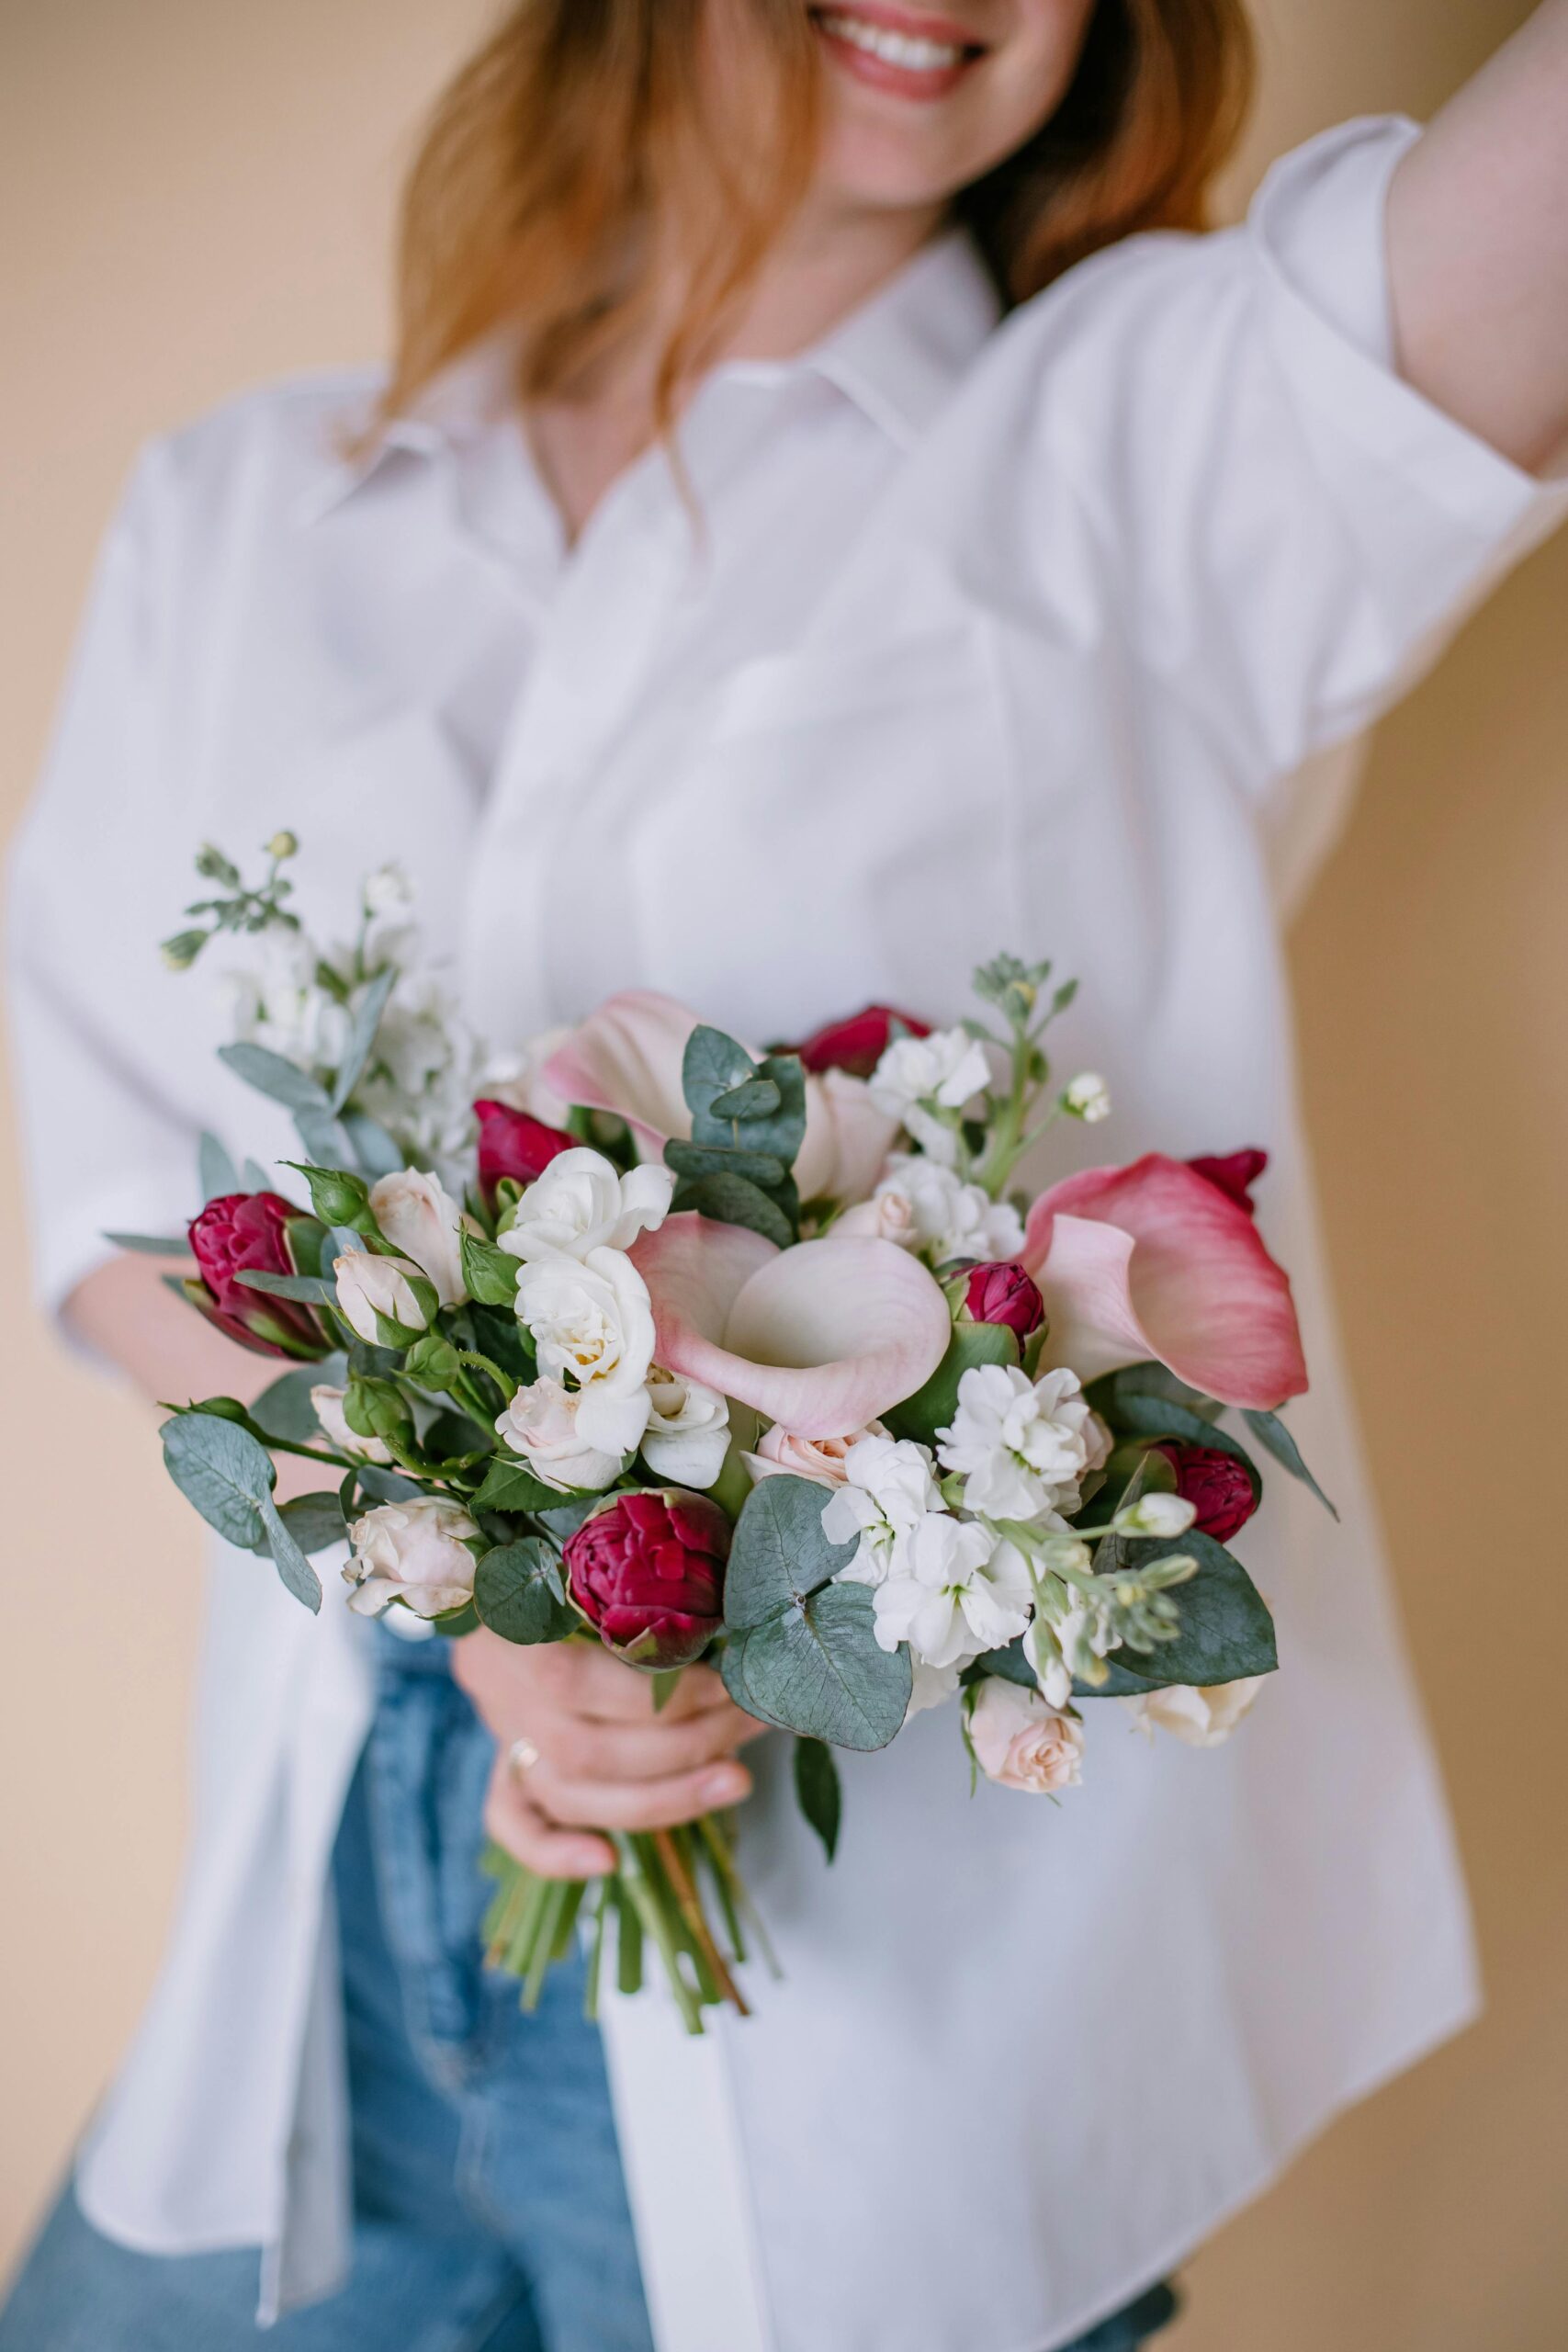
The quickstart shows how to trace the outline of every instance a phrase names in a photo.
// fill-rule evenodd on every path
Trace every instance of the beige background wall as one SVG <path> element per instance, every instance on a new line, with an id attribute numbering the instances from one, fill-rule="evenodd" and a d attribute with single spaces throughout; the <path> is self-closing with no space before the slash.
<path id="1" fill-rule="evenodd" d="M 1568 544 L 1555 546 L 1507 587 L 1378 741 L 1360 812 L 1296 940 L 1307 1091 L 1353 1360 L 1414 1642 L 1450 1776 L 1478 1905 L 1493 2007 L 1483 2027 L 1337 2127 L 1275 2193 L 1233 2224 L 1192 2267 L 1193 2307 L 1174 2352 L 1550 2352 L 1567 2338 L 1568 1854 L 1563 1835 L 1568 1586 L 1561 1563 L 1562 1367 L 1568 1278 L 1556 1217 L 1568 1148 L 1563 1001 L 1568 984 Z M 96 534 L 137 441 L 260 375 L 375 351 L 384 330 L 388 209 L 419 106 L 486 12 L 469 0 L 0 0 L 0 457 L 9 523 L 0 540 L 0 789 L 8 830 L 35 767 Z M 0 1159 L 2 1440 L 9 1455 L 0 1695 L 0 2262 L 19 2240 L 128 2032 L 150 1981 L 178 1864 L 181 1751 L 197 1601 L 196 1522 L 164 1482 L 143 1416 L 64 1360 L 29 1317 L 17 1261 L 16 1176 L 7 1140 Z M 1517 0 L 1268 0 L 1264 100 L 1235 187 L 1241 194 L 1273 151 L 1338 116 L 1392 106 L 1427 113 L 1527 12 Z M 1516 1657 L 1479 1672 L 1476 1630 L 1491 1617 L 1520 1629 Z"/>

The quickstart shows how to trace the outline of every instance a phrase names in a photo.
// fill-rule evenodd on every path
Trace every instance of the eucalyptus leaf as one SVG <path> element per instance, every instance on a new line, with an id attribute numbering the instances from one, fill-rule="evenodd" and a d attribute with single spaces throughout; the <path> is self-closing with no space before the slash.
<path id="1" fill-rule="evenodd" d="M 1038 1678 L 1024 1651 L 1023 1635 L 1020 1636 L 1003 1647 L 987 1651 L 964 1676 L 964 1681 L 980 1680 L 988 1676 L 1006 1680 L 1026 1689 L 1038 1689 Z"/>
<path id="2" fill-rule="evenodd" d="M 189 1411 L 174 1417 L 160 1429 L 165 1463 L 172 1477 L 207 1522 L 228 1542 L 241 1548 L 258 1549 L 268 1527 L 274 1472 L 270 1459 L 258 1439 L 231 1420 Z"/>
<path id="3" fill-rule="evenodd" d="M 268 1295 L 303 1303 L 333 1306 L 336 1305 L 336 1289 L 333 1282 L 313 1274 L 281 1275 L 256 1269 L 240 1269 L 233 1277 L 242 1285 Z"/>
<path id="4" fill-rule="evenodd" d="M 539 1537 L 527 1537 L 485 1553 L 477 1565 L 473 1602 L 482 1623 L 502 1638 L 522 1645 L 558 1641 L 576 1629 L 580 1620 L 566 1600 L 559 1558 L 551 1545 Z"/>
<path id="5" fill-rule="evenodd" d="M 1306 1464 L 1288 1427 L 1275 1413 L 1258 1409 L 1244 1408 L 1241 1416 L 1259 1442 L 1292 1475 L 1306 1486 L 1337 1521 L 1340 1514 Z"/>
<path id="6" fill-rule="evenodd" d="M 107 1230 L 101 1238 L 121 1250 L 162 1257 L 187 1257 L 191 1254 L 187 1237 L 162 1238 Z"/>
<path id="7" fill-rule="evenodd" d="M 553 1507 L 537 1510 L 532 1513 L 555 1541 L 563 1546 L 592 1514 L 603 1499 L 600 1495 L 592 1494 L 567 1500 L 559 1500 Z"/>
<path id="8" fill-rule="evenodd" d="M 321 1611 L 322 1589 L 318 1577 L 268 1494 L 261 1507 L 269 1550 L 286 1589 L 314 1613 Z"/>
<path id="9" fill-rule="evenodd" d="M 390 965 L 369 983 L 365 996 L 357 1011 L 331 1101 L 332 1111 L 341 1113 L 345 1108 L 370 1057 L 382 1014 L 398 976 L 396 967 Z"/>
<path id="10" fill-rule="evenodd" d="M 241 1189 L 250 1193 L 274 1190 L 273 1180 L 267 1170 L 253 1159 L 248 1158 L 243 1160 L 241 1171 Z"/>
<path id="11" fill-rule="evenodd" d="M 345 1542 L 348 1534 L 336 1489 L 308 1493 L 289 1499 L 278 1508 L 277 1515 L 302 1553 L 309 1555 Z"/>
<path id="12" fill-rule="evenodd" d="M 241 1179 L 232 1160 L 222 1143 L 209 1132 L 203 1132 L 198 1148 L 198 1178 L 204 1203 L 242 1191 Z"/>
<path id="13" fill-rule="evenodd" d="M 841 1821 L 842 1795 L 839 1773 L 830 1747 L 816 1738 L 797 1737 L 794 1756 L 794 1783 L 802 1814 L 821 1840 L 829 1864 L 834 1860 Z"/>
<path id="14" fill-rule="evenodd" d="M 667 1142 L 664 1151 L 665 1162 L 682 1178 L 696 1180 L 711 1176 L 739 1177 L 765 1190 L 784 1184 L 789 1171 L 779 1158 L 737 1146 L 694 1143 L 673 1137 Z"/>
<path id="15" fill-rule="evenodd" d="M 726 1685 L 739 1704 L 760 1719 L 811 1738 L 862 1751 L 884 1747 L 896 1736 L 905 1719 L 912 1687 L 912 1671 L 907 1645 L 887 1653 L 875 1641 L 874 1595 L 863 1584 L 829 1584 L 765 1623 L 748 1627 L 727 1643 L 720 1665 Z"/>
<path id="16" fill-rule="evenodd" d="M 711 1116 L 728 1120 L 744 1120 L 773 1115 L 783 1107 L 783 1095 L 777 1084 L 770 1079 L 753 1078 L 713 1099 L 708 1107 Z"/>
<path id="17" fill-rule="evenodd" d="M 395 1471 L 375 1464 L 359 1465 L 355 1475 L 361 1489 L 376 1503 L 403 1501 L 418 1498 L 423 1491 L 417 1483 Z"/>
<path id="18" fill-rule="evenodd" d="M 473 1511 L 535 1512 L 561 1503 L 561 1492 L 539 1480 L 519 1462 L 497 1456 L 469 1507 Z"/>
<path id="19" fill-rule="evenodd" d="M 1106 1662 L 1112 1668 L 1111 1680 L 1099 1691 L 1075 1685 L 1080 1695 L 1117 1695 L 1179 1684 L 1203 1687 L 1269 1673 L 1278 1667 L 1275 1628 L 1269 1611 L 1240 1562 L 1223 1545 L 1193 1530 L 1179 1538 L 1126 1543 L 1122 1573 L 1133 1574 L 1146 1562 L 1178 1555 L 1190 1555 L 1200 1563 L 1198 1574 L 1174 1589 L 1181 1618 L 1178 1638 L 1146 1653 L 1122 1648 Z"/>
<path id="20" fill-rule="evenodd" d="M 831 1544 L 822 1530 L 822 1513 L 829 1494 L 821 1484 L 791 1475 L 777 1475 L 755 1485 L 742 1510 L 733 1537 L 725 1579 L 725 1621 L 730 1630 L 743 1630 L 764 1623 L 820 1588 L 852 1561 L 857 1545 Z"/>
<path id="21" fill-rule="evenodd" d="M 250 1408 L 251 1419 L 265 1434 L 296 1443 L 307 1443 L 321 1437 L 321 1431 L 310 1401 L 310 1389 L 317 1385 L 342 1386 L 346 1376 L 346 1362 L 341 1355 L 283 1374 L 262 1392 Z"/>
<path id="22" fill-rule="evenodd" d="M 955 1324 L 946 1353 L 935 1371 L 914 1395 L 882 1416 L 894 1436 L 934 1446 L 938 1431 L 952 1425 L 957 1408 L 959 1385 L 965 1372 L 979 1365 L 997 1363 L 1017 1365 L 1021 1358 L 1017 1337 L 1008 1326 L 982 1323 Z"/>
<path id="23" fill-rule="evenodd" d="M 288 1107 L 297 1116 L 303 1110 L 331 1114 L 331 1100 L 320 1084 L 307 1072 L 280 1055 L 253 1043 L 240 1042 L 219 1048 L 219 1058 L 247 1084 Z M 333 1156 L 329 1153 L 315 1155 L 328 1160 Z"/>
<path id="24" fill-rule="evenodd" d="M 328 1110 L 310 1104 L 294 1109 L 294 1124 L 305 1148 L 313 1159 L 323 1164 L 343 1166 L 353 1157 L 352 1147 L 343 1123 Z"/>
<path id="25" fill-rule="evenodd" d="M 694 1210 L 718 1222 L 731 1223 L 757 1232 L 782 1249 L 791 1247 L 796 1237 L 795 1226 L 776 1203 L 760 1187 L 740 1176 L 712 1174 L 679 1185 L 673 1204 L 677 1211 Z"/>
<path id="26" fill-rule="evenodd" d="M 339 1123 L 348 1138 L 354 1157 L 362 1173 L 370 1181 L 400 1171 L 406 1164 L 403 1149 L 385 1127 L 362 1111 L 344 1110 Z"/>

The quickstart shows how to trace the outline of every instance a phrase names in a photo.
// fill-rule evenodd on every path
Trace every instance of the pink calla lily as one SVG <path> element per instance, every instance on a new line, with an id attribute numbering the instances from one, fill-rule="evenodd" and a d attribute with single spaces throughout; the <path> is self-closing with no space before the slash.
<path id="1" fill-rule="evenodd" d="M 749 1406 L 802 1437 L 827 1440 L 862 1428 L 920 1388 L 942 1361 L 953 1334 L 949 1308 L 939 1284 L 915 1258 L 894 1244 L 872 1238 L 811 1240 L 784 1250 L 746 1229 L 682 1213 L 637 1240 L 631 1253 L 653 1302 L 658 1362 Z"/>
<path id="2" fill-rule="evenodd" d="M 691 1121 L 681 1081 L 684 1049 L 698 1017 L 674 1001 L 655 991 L 629 990 L 611 997 L 558 1046 L 544 1068 L 548 1086 L 569 1102 L 626 1117 L 643 1157 L 658 1159 L 669 1137 L 689 1137 Z M 897 1125 L 873 1104 L 865 1083 L 840 1069 L 806 1080 L 807 1128 L 794 1171 L 801 1196 L 858 1201 L 872 1191 L 897 1133 Z"/>
<path id="3" fill-rule="evenodd" d="M 1045 1362 L 1069 1365 L 1086 1380 L 1136 1361 L 1156 1358 L 1194 1388 L 1229 1405 L 1270 1409 L 1308 1386 L 1305 1364 L 1288 1277 L 1264 1248 L 1248 1210 L 1205 1176 L 1179 1161 L 1152 1153 L 1125 1168 L 1091 1170 L 1068 1178 L 1042 1195 L 1030 1213 L 1021 1261 L 1040 1285 L 1051 1321 Z"/>

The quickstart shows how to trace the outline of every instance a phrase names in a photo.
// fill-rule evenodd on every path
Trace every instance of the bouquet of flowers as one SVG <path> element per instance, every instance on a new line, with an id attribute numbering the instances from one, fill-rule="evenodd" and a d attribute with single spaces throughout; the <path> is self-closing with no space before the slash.
<path id="1" fill-rule="evenodd" d="M 757 1052 L 657 994 L 626 992 L 504 1064 L 486 1059 L 425 964 L 396 869 L 368 878 L 352 945 L 321 947 L 290 910 L 293 836 L 276 836 L 255 888 L 216 849 L 197 859 L 210 890 L 164 955 L 183 968 L 225 936 L 254 942 L 253 967 L 230 979 L 237 1033 L 222 1060 L 291 1113 L 304 1148 L 277 1185 L 203 1138 L 204 1205 L 179 1239 L 113 1235 L 122 1246 L 195 1257 L 197 1274 L 165 1279 L 241 1345 L 292 1363 L 251 1407 L 223 1396 L 173 1407 L 161 1432 L 169 1472 L 228 1541 L 272 1559 L 289 1591 L 314 1611 L 323 1597 L 310 1555 L 347 1543 L 348 1606 L 518 1642 L 597 1641 L 653 1679 L 656 1705 L 689 1664 L 710 1661 L 741 1709 L 794 1737 L 797 1798 L 831 1860 L 841 1811 L 833 1749 L 885 1747 L 916 1710 L 950 1701 L 972 1770 L 1014 1790 L 1056 1794 L 1080 1781 L 1085 1703 L 1111 1697 L 1191 1745 L 1224 1737 L 1277 1663 L 1271 1615 L 1230 1545 L 1260 1501 L 1259 1453 L 1314 1485 L 1275 1408 L 1307 1385 L 1288 1281 L 1259 1239 L 1248 1195 L 1262 1153 L 1184 1162 L 1157 1155 L 1069 1176 L 1031 1200 L 1011 1190 L 1017 1168 L 1056 1120 L 1100 1121 L 1111 1106 L 1093 1073 L 1055 1085 L 1043 1038 L 1074 990 L 1006 955 L 975 975 L 980 1013 L 948 1030 L 875 1006 L 796 1044 Z M 612 1931 L 620 1984 L 635 1990 L 651 1941 L 690 2030 L 718 1999 L 745 2007 L 733 1972 L 761 1931 L 736 1866 L 731 1823 L 714 1815 L 680 1829 L 611 1837 L 618 1867 L 598 1883 L 543 1881 L 493 1849 L 490 1951 L 535 2001 L 548 1966 L 588 1927 L 592 2009 Z M 331 1483 L 278 1505 L 274 1456 L 320 1461 Z"/>

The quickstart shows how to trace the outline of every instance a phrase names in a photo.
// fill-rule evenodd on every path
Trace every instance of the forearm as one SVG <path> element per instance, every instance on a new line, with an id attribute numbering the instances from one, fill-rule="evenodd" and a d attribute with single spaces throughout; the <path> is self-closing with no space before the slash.
<path id="1" fill-rule="evenodd" d="M 1388 234 L 1396 339 L 1401 371 L 1438 405 L 1526 469 L 1549 464 L 1568 437 L 1568 0 L 1549 0 L 1453 100 L 1403 160 L 1391 190 Z"/>

